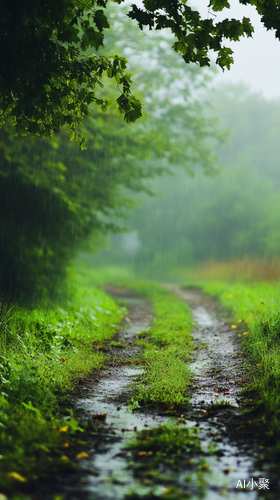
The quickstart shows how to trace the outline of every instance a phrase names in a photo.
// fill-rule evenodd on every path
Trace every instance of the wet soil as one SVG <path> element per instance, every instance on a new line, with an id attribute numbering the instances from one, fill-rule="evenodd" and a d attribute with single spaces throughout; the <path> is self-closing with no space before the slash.
<path id="1" fill-rule="evenodd" d="M 214 301 L 197 291 L 168 286 L 170 290 L 188 302 L 193 311 L 194 325 L 194 342 L 196 346 L 191 364 L 193 375 L 193 385 L 190 395 L 190 404 L 181 408 L 149 407 L 132 410 L 129 406 L 132 395 L 133 378 L 142 374 L 135 359 L 141 352 L 141 347 L 134 344 L 143 330 L 147 331 L 153 318 L 152 308 L 149 302 L 122 289 L 113 288 L 107 289 L 117 300 L 125 300 L 129 311 L 115 339 L 94 348 L 103 350 L 107 357 L 107 367 L 84 381 L 73 401 L 76 416 L 91 422 L 91 430 L 84 438 L 83 451 L 88 452 L 89 458 L 79 461 L 79 470 L 71 478 L 67 475 L 57 477 L 55 485 L 45 485 L 45 494 L 33 498 L 54 499 L 54 491 L 65 500 L 94 500 L 124 499 L 129 492 L 135 491 L 139 494 L 147 494 L 152 491 L 156 498 L 164 498 L 170 487 L 178 487 L 181 491 L 179 498 L 204 498 L 208 500 L 215 500 L 223 495 L 227 500 L 245 498 L 250 500 L 257 499 L 259 478 L 266 478 L 266 470 L 257 470 L 255 464 L 265 445 L 262 439 L 261 429 L 249 414 L 245 415 L 240 411 L 253 407 L 256 395 L 241 392 L 248 381 L 244 366 L 245 359 L 238 334 L 244 332 L 244 325 L 239 324 L 237 329 L 232 329 L 227 317 L 218 308 Z M 123 449 L 136 431 L 159 426 L 178 415 L 182 415 L 188 427 L 198 427 L 201 443 L 207 457 L 207 473 L 203 475 L 204 486 L 203 491 L 195 485 L 196 477 L 191 484 L 184 479 L 193 473 L 186 461 L 161 472 L 169 476 L 168 489 L 162 475 L 149 472 L 149 460 L 140 465 L 141 471 L 139 475 L 139 464 L 131 452 Z M 209 448 L 216 450 L 209 454 Z"/>

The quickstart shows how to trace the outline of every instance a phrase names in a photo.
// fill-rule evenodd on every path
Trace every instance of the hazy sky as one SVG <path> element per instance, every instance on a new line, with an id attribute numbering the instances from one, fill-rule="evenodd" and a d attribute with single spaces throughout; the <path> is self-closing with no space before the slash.
<path id="1" fill-rule="evenodd" d="M 280 41 L 275 38 L 274 31 L 268 31 L 263 27 L 256 9 L 250 6 L 244 6 L 239 4 L 238 0 L 230 1 L 231 9 L 226 9 L 221 13 L 217 13 L 217 17 L 219 21 L 226 17 L 230 17 L 238 19 L 242 19 L 242 17 L 249 17 L 252 21 L 255 31 L 253 39 L 245 38 L 239 42 L 235 42 L 229 45 L 234 51 L 234 64 L 230 70 L 221 71 L 217 77 L 219 81 L 243 82 L 249 85 L 253 91 L 261 92 L 268 98 L 280 98 Z M 209 16 L 208 11 L 209 0 L 193 0 L 193 4 L 199 9 L 204 18 Z"/>

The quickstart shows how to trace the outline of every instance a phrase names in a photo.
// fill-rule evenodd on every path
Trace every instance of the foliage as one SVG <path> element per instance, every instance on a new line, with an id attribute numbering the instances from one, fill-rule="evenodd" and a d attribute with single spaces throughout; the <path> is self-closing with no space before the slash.
<path id="1" fill-rule="evenodd" d="M 104 354 L 94 350 L 93 345 L 114 336 L 116 324 L 121 320 L 125 310 L 117 305 L 103 292 L 92 287 L 84 288 L 76 286 L 76 294 L 72 303 L 61 303 L 60 307 L 47 304 L 46 308 L 26 310 L 15 305 L 12 309 L 2 306 L 0 332 L 0 438 L 0 475 L 1 491 L 13 492 L 21 479 L 15 480 L 11 472 L 19 474 L 25 481 L 47 476 L 61 470 L 74 469 L 74 464 L 69 460 L 62 460 L 61 456 L 72 454 L 71 443 L 76 440 L 75 433 L 82 431 L 69 410 L 63 418 L 57 405 L 76 387 L 78 381 L 87 375 L 93 369 L 97 370 L 104 365 Z"/>
<path id="2" fill-rule="evenodd" d="M 68 135 L 65 131 L 51 140 L 33 140 L 29 138 L 14 138 L 7 129 L 1 131 L 0 153 L 1 157 L 1 202 L 1 222 L 2 230 L 0 248 L 1 261 L 0 270 L 1 279 L 0 289 L 6 293 L 10 288 L 13 295 L 20 294 L 27 297 L 50 295 L 62 285 L 70 261 L 92 233 L 105 232 L 116 229 L 117 225 L 112 218 L 121 217 L 131 204 L 130 197 L 125 195 L 124 189 L 136 190 L 145 189 L 144 180 L 162 169 L 155 167 L 152 171 L 144 161 L 135 168 L 135 162 L 161 153 L 155 140 L 148 144 L 143 153 L 143 143 L 146 139 L 145 131 L 138 129 L 136 136 L 133 130 L 127 131 L 114 111 L 105 115 L 100 111 L 85 122 L 83 131 L 89 140 L 88 149 L 82 152 L 75 144 L 69 143 Z"/>
<path id="3" fill-rule="evenodd" d="M 1 70 L 0 89 L 1 103 L 0 126 L 3 126 L 8 119 L 12 120 L 14 132 L 26 135 L 50 137 L 64 124 L 69 125 L 72 132 L 72 139 L 80 139 L 83 148 L 84 138 L 76 132 L 85 115 L 90 115 L 89 107 L 92 102 L 104 109 L 108 109 L 109 101 L 98 96 L 95 91 L 95 87 L 102 86 L 101 80 L 104 75 L 115 80 L 120 90 L 117 104 L 126 121 L 133 122 L 141 115 L 141 103 L 131 94 L 131 80 L 129 75 L 125 73 L 126 61 L 122 56 L 116 56 L 109 58 L 95 54 L 86 55 L 84 52 L 89 46 L 96 51 L 103 45 L 104 32 L 109 26 L 104 10 L 106 6 L 106 0 L 85 0 L 81 1 L 49 0 L 45 3 L 30 0 L 23 2 L 18 1 L 12 6 L 2 1 L 2 13 L 0 27 L 0 47 L 3 57 Z"/>
<path id="4" fill-rule="evenodd" d="M 138 87 L 141 91 L 143 103 L 143 116 L 150 119 L 146 122 L 145 127 L 153 127 L 150 138 L 156 133 L 157 138 L 165 152 L 165 157 L 170 165 L 182 165 L 187 172 L 191 173 L 194 167 L 201 167 L 208 172 L 214 172 L 213 164 L 216 159 L 215 150 L 216 146 L 222 142 L 224 137 L 218 129 L 216 120 L 209 99 L 209 92 L 213 71 L 206 69 L 202 70 L 192 63 L 187 68 L 184 62 L 170 47 L 170 34 L 159 32 L 147 32 L 144 37 L 137 27 L 131 24 L 126 14 L 126 8 L 110 9 L 109 19 L 111 28 L 105 36 L 105 45 L 106 53 L 122 52 L 129 59 L 128 66 Z"/>
<path id="5" fill-rule="evenodd" d="M 145 349 L 143 355 L 145 371 L 140 383 L 136 385 L 137 399 L 146 403 L 152 402 L 153 403 L 180 404 L 186 401 L 186 391 L 191 375 L 190 368 L 186 366 L 186 362 L 189 358 L 192 347 L 191 338 L 192 322 L 192 318 L 190 310 L 184 302 L 161 286 L 151 282 L 129 283 L 127 286 L 138 293 L 147 297 L 152 301 L 154 309 L 156 315 L 154 323 L 146 334 L 148 340 L 144 342 Z"/>
<path id="6" fill-rule="evenodd" d="M 12 120 L 15 133 L 28 134 L 50 137 L 62 124 L 68 124 L 72 130 L 72 138 L 76 138 L 78 126 L 84 116 L 90 113 L 89 107 L 92 102 L 106 109 L 110 101 L 101 97 L 95 91 L 95 86 L 102 86 L 102 77 L 105 75 L 116 82 L 121 89 L 117 104 L 126 121 L 135 121 L 141 114 L 141 104 L 131 93 L 131 76 L 125 73 L 126 60 L 121 56 L 108 57 L 94 53 L 85 55 L 86 50 L 90 48 L 96 51 L 103 45 L 105 31 L 110 28 L 107 16 L 107 0 L 86 0 L 80 1 L 50 0 L 44 3 L 28 0 L 23 3 L 18 1 L 13 5 L 3 2 L 0 29 L 0 48 L 3 55 L 1 70 L 0 88 L 1 102 L 1 126 L 8 118 Z M 232 50 L 224 45 L 224 40 L 238 40 L 243 36 L 252 36 L 253 28 L 249 19 L 245 17 L 240 21 L 228 18 L 217 22 L 216 17 L 203 19 L 197 10 L 183 0 L 144 0 L 142 8 L 132 4 L 128 16 L 137 21 L 140 28 L 147 27 L 157 30 L 168 28 L 173 34 L 173 49 L 180 55 L 186 63 L 193 62 L 201 66 L 210 65 L 209 51 L 217 52 L 216 62 L 223 68 L 229 68 L 233 61 Z M 255 5 L 265 27 L 276 30 L 276 38 L 280 36 L 280 18 L 277 0 L 269 0 L 269 4 L 253 0 L 243 0 L 242 4 Z M 215 12 L 230 7 L 227 0 L 212 0 L 209 7 Z M 122 0 L 115 0 L 119 5 Z"/>
<path id="7" fill-rule="evenodd" d="M 13 295 L 27 297 L 43 297 L 64 293 L 63 284 L 68 271 L 68 266 L 78 250 L 87 246 L 92 234 L 95 248 L 106 232 L 119 230 L 119 220 L 134 203 L 135 191 L 151 191 L 146 180 L 165 171 L 174 163 L 182 165 L 187 171 L 191 171 L 196 163 L 200 163 L 208 172 L 213 166 L 213 143 L 218 135 L 213 120 L 204 113 L 203 106 L 192 96 L 192 87 L 203 90 L 207 83 L 207 77 L 201 78 L 192 67 L 182 77 L 182 65 L 176 56 L 161 48 L 162 37 L 152 42 L 147 35 L 145 43 L 139 41 L 139 31 L 136 27 L 129 32 L 129 37 L 135 56 L 139 57 L 141 51 L 148 52 L 153 47 L 153 58 L 159 71 L 152 68 L 146 71 L 144 62 L 138 64 L 139 80 L 153 105 L 148 105 L 143 120 L 128 127 L 121 118 L 116 109 L 112 108 L 105 113 L 99 108 L 94 108 L 79 130 L 87 139 L 87 151 L 82 151 L 74 144 L 69 142 L 69 136 L 65 129 L 51 139 L 14 138 L 8 126 L 0 131 L 0 153 L 1 157 L 0 178 L 1 235 L 0 244 L 0 291 L 5 293 L 10 290 Z M 113 10 L 111 14 L 113 25 L 121 28 L 121 35 L 108 37 L 106 43 L 107 51 L 122 52 L 127 30 L 124 14 L 115 15 Z M 181 79 L 181 88 L 178 95 L 184 106 L 174 103 L 170 93 L 172 82 Z M 168 76 L 163 76 L 162 58 L 165 51 L 170 66 Z M 114 101 L 115 90 L 107 83 L 106 97 Z M 156 98 L 158 92 L 161 98 Z"/>

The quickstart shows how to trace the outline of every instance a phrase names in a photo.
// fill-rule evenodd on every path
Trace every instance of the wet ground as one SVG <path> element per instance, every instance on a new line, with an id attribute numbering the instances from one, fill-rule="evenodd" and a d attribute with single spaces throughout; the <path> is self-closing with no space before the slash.
<path id="1" fill-rule="evenodd" d="M 65 500 L 81 499 L 90 500 L 123 499 L 131 492 L 144 495 L 151 494 L 150 498 L 167 498 L 172 489 L 179 488 L 178 498 L 203 498 L 210 500 L 221 498 L 233 499 L 246 498 L 250 500 L 257 498 L 259 491 L 259 478 L 266 479 L 266 472 L 255 468 L 255 464 L 263 446 L 261 434 L 255 424 L 251 426 L 249 417 L 242 415 L 240 411 L 254 404 L 253 394 L 242 394 L 241 390 L 247 382 L 240 339 L 237 334 L 237 330 L 242 333 L 242 325 L 237 325 L 239 329 L 232 329 L 227 317 L 222 317 L 214 302 L 197 291 L 170 287 L 171 291 L 187 301 L 193 311 L 194 325 L 194 342 L 196 346 L 191 364 L 194 383 L 190 396 L 190 404 L 184 407 L 172 409 L 155 407 L 133 409 L 132 392 L 133 378 L 142 372 L 133 360 L 140 352 L 141 347 L 133 345 L 141 332 L 148 329 L 153 317 L 150 305 L 147 301 L 129 294 L 121 289 L 108 289 L 116 299 L 126 300 L 129 312 L 117 337 L 103 346 L 96 346 L 108 355 L 107 369 L 88 380 L 80 389 L 79 397 L 74 400 L 75 412 L 93 420 L 96 429 L 86 448 L 90 458 L 81 461 L 82 470 L 77 481 L 72 481 L 62 488 Z M 176 421 L 179 414 L 184 416 L 185 426 L 198 428 L 201 445 L 207 458 L 202 488 L 195 485 L 196 476 L 190 484 L 191 471 L 190 460 L 179 464 L 167 471 L 162 469 L 163 475 L 168 473 L 171 478 L 167 489 L 165 480 L 147 473 L 149 462 L 144 463 L 143 474 L 136 474 L 140 464 L 134 464 L 134 455 L 123 448 L 139 430 L 158 427 L 172 418 Z"/>

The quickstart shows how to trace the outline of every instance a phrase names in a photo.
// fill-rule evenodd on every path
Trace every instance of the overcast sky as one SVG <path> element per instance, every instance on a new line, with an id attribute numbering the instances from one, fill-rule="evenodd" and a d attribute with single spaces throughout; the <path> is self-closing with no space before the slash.
<path id="1" fill-rule="evenodd" d="M 245 38 L 239 42 L 235 42 L 230 45 L 234 52 L 234 64 L 230 70 L 220 71 L 217 77 L 219 81 L 243 82 L 249 85 L 253 91 L 262 92 L 268 98 L 280 98 L 280 41 L 276 39 L 273 31 L 268 31 L 263 27 L 256 9 L 250 6 L 244 6 L 239 4 L 238 0 L 230 0 L 231 8 L 225 10 L 217 15 L 219 21 L 226 17 L 230 17 L 238 19 L 242 19 L 242 17 L 249 17 L 252 21 L 255 31 L 253 39 Z M 193 0 L 192 2 L 200 11 L 204 18 L 208 16 L 208 8 L 209 0 Z"/>

